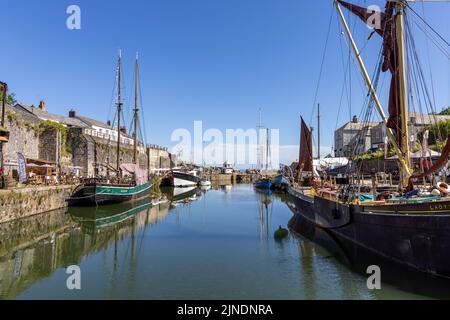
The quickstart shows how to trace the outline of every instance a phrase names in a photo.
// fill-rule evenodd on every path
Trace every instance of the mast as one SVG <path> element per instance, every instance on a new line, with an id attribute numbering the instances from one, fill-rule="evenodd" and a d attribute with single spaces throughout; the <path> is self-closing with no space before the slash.
<path id="1" fill-rule="evenodd" d="M 258 136 L 259 136 L 257 149 L 258 167 L 259 170 L 262 171 L 264 166 L 263 163 L 263 158 L 262 143 L 261 139 L 263 126 L 262 125 L 262 111 L 260 107 L 259 110 L 259 123 L 257 129 L 258 127 Z"/>
<path id="2" fill-rule="evenodd" d="M 396 9 L 397 10 L 396 21 L 397 38 L 399 71 L 400 92 L 398 92 L 400 99 L 401 121 L 401 150 L 405 164 L 409 168 L 411 168 L 410 150 L 409 143 L 408 116 L 408 112 L 406 88 L 405 65 L 405 52 L 404 47 L 405 41 L 404 32 L 404 14 L 405 10 L 403 0 L 397 0 Z M 401 178 L 403 179 L 404 185 L 407 185 L 410 175 L 409 171 L 402 169 L 402 174 Z"/>
<path id="3" fill-rule="evenodd" d="M 134 112 L 134 149 L 133 158 L 134 164 L 138 164 L 138 154 L 137 150 L 138 138 L 138 86 L 138 76 L 139 78 L 138 69 L 138 53 L 136 53 L 135 70 L 135 91 Z"/>
<path id="4" fill-rule="evenodd" d="M 121 130 L 120 132 L 121 126 L 121 113 L 122 109 L 121 94 L 121 87 L 122 57 L 122 52 L 120 48 L 119 50 L 118 71 L 118 91 L 117 112 L 117 119 L 118 117 L 117 126 L 118 135 L 117 146 L 117 161 L 116 165 L 117 171 L 117 175 L 119 178 L 120 174 L 120 150 Z"/>
<path id="5" fill-rule="evenodd" d="M 266 162 L 265 166 L 266 168 L 266 172 L 267 174 L 269 163 L 269 130 L 270 129 L 266 128 Z"/>
<path id="6" fill-rule="evenodd" d="M 337 0 L 335 0 L 335 5 L 338 11 L 340 17 L 344 26 L 357 60 L 359 64 L 364 77 L 365 81 L 374 100 L 378 111 L 386 128 L 386 132 L 389 139 L 399 158 L 399 162 L 400 162 L 404 180 L 409 178 L 411 174 L 411 169 L 403 156 L 404 154 L 400 148 L 395 138 L 393 131 L 388 126 L 388 122 L 380 101 L 371 80 L 354 39 L 344 15 L 340 6 Z"/>
<path id="7" fill-rule="evenodd" d="M 318 104 L 318 108 L 317 123 L 318 131 L 317 135 L 318 135 L 317 155 L 317 159 L 319 160 L 321 159 L 320 148 L 320 142 L 321 144 L 320 137 L 320 104 Z"/>

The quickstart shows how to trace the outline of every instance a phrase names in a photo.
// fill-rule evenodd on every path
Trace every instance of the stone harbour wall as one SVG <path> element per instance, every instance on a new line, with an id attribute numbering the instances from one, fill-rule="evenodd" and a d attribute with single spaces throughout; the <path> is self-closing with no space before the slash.
<path id="1" fill-rule="evenodd" d="M 39 155 L 39 134 L 38 129 L 40 121 L 31 116 L 16 111 L 12 108 L 8 107 L 6 113 L 5 126 L 10 132 L 10 137 L 9 142 L 4 144 L 5 161 L 17 161 L 17 153 L 20 152 L 29 158 L 38 159 Z"/>
<path id="2" fill-rule="evenodd" d="M 0 190 L 0 224 L 6 222 L 7 222 L 58 209 L 67 207 L 66 199 L 70 197 L 75 187 L 76 186 L 52 186 L 50 187 L 36 187 L 8 190 Z"/>

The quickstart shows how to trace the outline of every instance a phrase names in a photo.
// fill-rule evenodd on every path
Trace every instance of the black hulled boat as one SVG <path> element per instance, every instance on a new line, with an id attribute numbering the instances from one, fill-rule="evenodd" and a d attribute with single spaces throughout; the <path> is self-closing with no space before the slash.
<path id="1" fill-rule="evenodd" d="M 365 78 L 371 99 L 376 106 L 385 125 L 388 138 L 398 156 L 402 186 L 399 190 L 401 194 L 390 197 L 380 197 L 375 184 L 372 188 L 373 199 L 369 200 L 361 199 L 361 186 L 353 184 L 332 189 L 317 185 L 313 188 L 297 185 L 290 188 L 289 193 L 295 205 L 295 214 L 324 230 L 337 240 L 369 253 L 376 258 L 371 260 L 373 264 L 386 260 L 401 266 L 434 276 L 450 279 L 450 199 L 446 190 L 441 190 L 445 184 L 432 186 L 438 193 L 420 195 L 421 190 L 415 188 L 413 183 L 435 174 L 447 164 L 450 153 L 450 138 L 443 149 L 441 157 L 432 167 L 420 174 L 412 174 L 409 148 L 407 106 L 404 64 L 404 19 L 408 6 L 404 1 L 387 1 L 385 12 L 379 12 L 383 24 L 375 32 L 383 37 L 383 71 L 391 71 L 392 77 L 389 102 L 389 120 L 385 117 L 375 89 L 370 79 L 342 11 L 341 5 L 365 21 L 370 16 L 367 9 L 338 0 L 335 4 Z"/>

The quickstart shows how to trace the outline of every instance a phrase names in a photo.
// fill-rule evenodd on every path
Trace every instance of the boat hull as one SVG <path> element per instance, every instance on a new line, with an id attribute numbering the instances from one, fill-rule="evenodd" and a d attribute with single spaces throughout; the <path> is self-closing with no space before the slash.
<path id="1" fill-rule="evenodd" d="M 148 183 L 137 186 L 115 185 L 96 183 L 90 183 L 83 185 L 76 190 L 75 191 L 71 198 L 68 198 L 69 206 L 91 206 L 112 204 L 121 203 L 138 200 L 149 196 L 151 190 L 152 184 Z"/>
<path id="2" fill-rule="evenodd" d="M 259 183 L 255 183 L 254 187 L 257 189 L 262 189 L 269 190 L 271 189 L 273 185 L 272 182 L 261 182 Z"/>
<path id="3" fill-rule="evenodd" d="M 346 205 L 340 204 L 335 201 L 317 197 L 313 198 L 290 189 L 289 193 L 300 215 L 317 226 L 327 230 L 334 236 L 340 240 L 369 251 L 381 258 L 388 259 L 398 264 L 429 274 L 450 279 L 450 201 L 429 202 L 410 204 L 397 204 L 381 206 Z"/>
<path id="4" fill-rule="evenodd" d="M 189 173 L 181 172 L 174 171 L 173 174 L 174 180 L 173 178 L 174 187 L 181 187 L 181 188 L 185 187 L 189 187 L 196 186 L 201 182 L 201 178 L 195 175 Z"/>

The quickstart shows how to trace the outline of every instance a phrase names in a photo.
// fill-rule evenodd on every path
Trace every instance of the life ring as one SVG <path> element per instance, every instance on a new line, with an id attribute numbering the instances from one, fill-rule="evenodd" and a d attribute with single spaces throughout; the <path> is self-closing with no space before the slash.
<path id="1" fill-rule="evenodd" d="M 441 182 L 437 184 L 437 189 L 442 193 L 446 194 L 450 194 L 450 187 L 447 183 L 443 182 Z"/>

